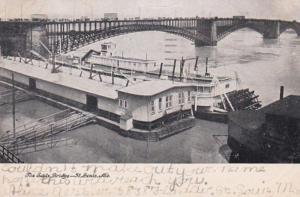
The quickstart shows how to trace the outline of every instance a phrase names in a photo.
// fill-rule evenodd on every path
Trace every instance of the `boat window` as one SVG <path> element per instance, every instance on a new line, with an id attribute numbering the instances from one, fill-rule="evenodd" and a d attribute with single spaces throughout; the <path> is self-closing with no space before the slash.
<path id="1" fill-rule="evenodd" d="M 210 93 L 211 92 L 211 88 L 209 87 L 204 87 L 204 92 L 206 93 Z"/>
<path id="2" fill-rule="evenodd" d="M 230 86 L 230 84 L 226 84 L 225 87 L 225 88 L 229 88 Z"/>
<path id="3" fill-rule="evenodd" d="M 162 98 L 159 98 L 159 101 L 158 106 L 159 110 L 162 110 Z"/>
<path id="4" fill-rule="evenodd" d="M 180 93 L 178 94 L 179 98 L 178 102 L 179 100 L 179 104 L 183 104 L 184 102 L 184 92 L 180 92 Z"/>
<path id="5" fill-rule="evenodd" d="M 153 101 L 151 101 L 151 113 L 152 115 L 155 114 L 155 102 Z"/>
<path id="6" fill-rule="evenodd" d="M 202 93 L 203 91 L 203 87 L 202 86 L 198 86 L 197 88 L 198 92 Z"/>
<path id="7" fill-rule="evenodd" d="M 121 99 L 119 99 L 119 107 L 126 109 L 128 108 L 128 105 L 127 100 Z"/>
<path id="8" fill-rule="evenodd" d="M 189 103 L 191 100 L 191 91 L 188 91 L 188 98 L 187 99 Z"/>
<path id="9" fill-rule="evenodd" d="M 172 107 L 172 95 L 168 96 L 166 96 L 166 108 L 168 108 Z"/>

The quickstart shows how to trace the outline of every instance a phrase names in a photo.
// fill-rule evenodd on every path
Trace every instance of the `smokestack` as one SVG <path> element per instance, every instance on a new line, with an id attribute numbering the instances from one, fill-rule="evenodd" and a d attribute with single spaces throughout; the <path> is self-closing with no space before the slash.
<path id="1" fill-rule="evenodd" d="M 206 57 L 206 64 L 205 77 L 208 73 L 208 57 Z"/>
<path id="2" fill-rule="evenodd" d="M 284 86 L 280 86 L 280 100 L 282 100 L 284 96 Z"/>
<path id="3" fill-rule="evenodd" d="M 197 67 L 198 60 L 199 56 L 197 56 L 196 59 L 195 64 L 194 71 L 197 71 L 198 68 Z"/>
<path id="4" fill-rule="evenodd" d="M 182 81 L 182 77 L 183 71 L 185 60 L 182 58 L 180 70 L 180 81 Z"/>
<path id="5" fill-rule="evenodd" d="M 176 59 L 174 59 L 174 62 L 172 76 L 172 81 L 174 81 L 175 70 L 176 66 Z"/>
<path id="6" fill-rule="evenodd" d="M 160 68 L 159 75 L 159 79 L 161 77 L 162 71 L 163 63 L 161 63 Z"/>

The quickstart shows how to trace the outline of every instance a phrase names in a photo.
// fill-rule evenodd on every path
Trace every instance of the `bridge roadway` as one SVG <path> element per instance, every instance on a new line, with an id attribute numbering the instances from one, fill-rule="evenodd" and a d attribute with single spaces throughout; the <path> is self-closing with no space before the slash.
<path id="1" fill-rule="evenodd" d="M 144 31 L 160 31 L 178 35 L 188 39 L 194 41 L 196 47 L 205 46 L 216 46 L 218 42 L 233 32 L 243 28 L 249 28 L 261 34 L 265 39 L 275 39 L 279 37 L 281 33 L 289 29 L 293 29 L 300 37 L 300 23 L 296 21 L 270 20 L 266 19 L 230 18 L 175 18 L 153 19 L 131 20 L 106 20 L 92 21 L 88 20 L 64 21 L 43 21 L 39 22 L 27 21 L 4 21 L 0 22 L 0 43 L 3 55 L 28 55 L 30 50 L 32 49 L 42 54 L 49 54 L 41 45 L 40 41 L 46 44 L 51 51 L 57 53 L 64 53 L 75 50 L 83 46 L 105 39 L 123 34 Z"/>

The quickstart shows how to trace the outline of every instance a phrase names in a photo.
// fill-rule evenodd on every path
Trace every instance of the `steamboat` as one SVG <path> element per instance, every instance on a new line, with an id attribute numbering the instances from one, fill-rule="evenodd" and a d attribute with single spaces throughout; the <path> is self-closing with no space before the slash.
<path id="1" fill-rule="evenodd" d="M 122 56 L 113 55 L 116 45 L 111 42 L 101 44 L 101 51 L 90 50 L 78 56 L 69 56 L 65 59 L 69 61 L 69 65 L 71 64 L 80 69 L 87 70 L 91 72 L 97 72 L 108 75 L 114 74 L 117 77 L 126 78 L 133 81 L 141 80 L 143 81 L 160 79 L 161 80 L 167 80 L 175 82 L 182 82 L 188 84 L 193 87 L 191 95 L 193 105 L 192 106 L 194 116 L 198 118 L 220 122 L 227 122 L 227 113 L 232 111 L 245 110 L 255 110 L 260 108 L 261 104 L 258 98 L 254 91 L 250 91 L 248 88 L 244 89 L 240 88 L 240 83 L 236 72 L 234 76 L 221 76 L 212 74 L 208 72 L 208 58 L 206 58 L 206 64 L 205 71 L 201 73 L 198 63 L 199 59 L 198 57 L 194 58 L 169 59 L 174 64 L 158 64 L 155 60 L 131 58 Z"/>

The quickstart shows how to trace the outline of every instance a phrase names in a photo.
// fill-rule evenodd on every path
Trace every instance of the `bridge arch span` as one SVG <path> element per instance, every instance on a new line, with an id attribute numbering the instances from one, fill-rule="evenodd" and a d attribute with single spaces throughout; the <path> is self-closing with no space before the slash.
<path id="1" fill-rule="evenodd" d="M 79 31 L 75 31 L 71 32 L 69 36 L 63 39 L 57 40 L 55 44 L 57 53 L 61 51 L 66 52 L 72 51 L 98 41 L 121 35 L 139 32 L 152 31 L 156 31 L 173 34 L 182 37 L 191 41 L 200 40 L 208 43 L 208 39 L 195 30 L 191 30 L 183 28 L 166 26 L 164 25 L 128 25 L 124 26 L 119 26 L 100 31 L 96 31 L 85 33 Z"/>
<path id="2" fill-rule="evenodd" d="M 46 44 L 51 51 L 56 53 L 60 52 L 67 52 L 103 39 L 132 32 L 147 31 L 159 31 L 178 35 L 187 39 L 194 41 L 196 47 L 205 46 L 216 46 L 218 42 L 233 32 L 246 27 L 251 29 L 263 35 L 264 38 L 271 39 L 277 39 L 281 33 L 290 28 L 294 29 L 300 36 L 300 23 L 296 21 L 270 20 L 268 19 L 254 19 L 242 17 L 224 18 L 201 18 L 197 17 L 191 18 L 167 18 L 149 19 L 127 20 L 77 20 L 43 21 L 0 21 L 0 45 L 4 46 L 2 50 L 9 54 L 13 51 L 20 51 L 20 55 L 31 56 L 29 50 L 35 50 L 42 53 L 43 48 L 37 44 L 41 41 Z M 35 34 L 38 32 L 42 35 L 35 40 L 31 39 L 33 33 Z M 35 30 L 36 27 L 42 27 L 40 32 Z M 5 44 L 9 40 L 10 44 Z"/>
<path id="3" fill-rule="evenodd" d="M 288 31 L 288 30 L 292 30 L 296 35 L 297 33 L 297 36 L 300 36 L 300 30 L 296 29 L 298 28 L 292 27 L 284 27 L 286 28 L 282 28 L 280 31 L 280 34 L 282 34 Z"/>
<path id="4" fill-rule="evenodd" d="M 231 38 L 231 36 L 235 36 L 235 33 L 239 33 L 243 31 L 244 30 L 248 30 L 250 34 L 252 33 L 256 35 L 258 38 L 259 39 L 261 37 L 263 37 L 263 33 L 259 31 L 256 29 L 249 27 L 241 27 L 243 28 L 239 28 L 234 31 L 228 33 L 220 38 L 218 38 L 218 42 L 222 42 L 221 43 L 226 40 L 228 39 L 229 41 Z"/>
<path id="5" fill-rule="evenodd" d="M 248 29 L 258 33 L 259 34 L 263 36 L 264 36 L 264 31 L 260 28 L 253 25 L 249 25 L 246 24 L 242 25 L 234 26 L 223 32 L 220 32 L 217 36 L 217 40 L 220 41 L 226 37 L 230 35 L 235 32 L 238 32 L 239 30 Z"/>

